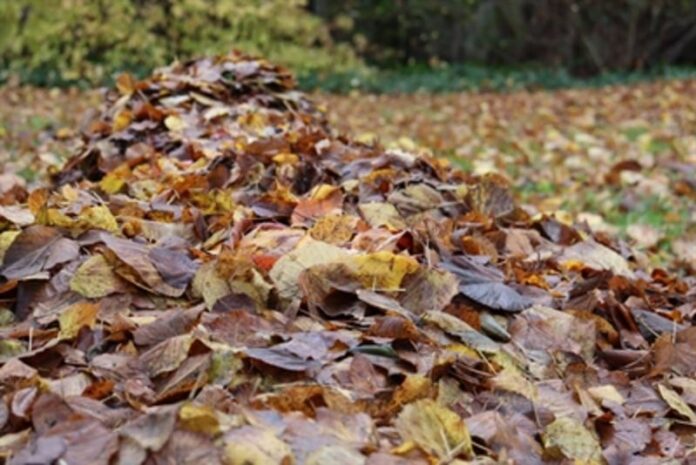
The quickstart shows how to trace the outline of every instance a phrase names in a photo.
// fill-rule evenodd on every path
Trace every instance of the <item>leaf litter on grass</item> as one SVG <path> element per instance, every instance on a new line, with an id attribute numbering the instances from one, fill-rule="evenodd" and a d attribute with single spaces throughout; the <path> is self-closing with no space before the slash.
<path id="1" fill-rule="evenodd" d="M 313 103 L 296 90 L 289 72 L 261 60 L 234 53 L 164 67 L 142 82 L 123 75 L 80 137 L 73 155 L 45 186 L 29 191 L 18 181 L 3 192 L 1 291 L 3 310 L 0 331 L 0 453 L 11 465 L 63 462 L 73 465 L 121 463 L 300 464 L 557 463 L 684 463 L 696 446 L 692 419 L 696 396 L 689 379 L 696 374 L 695 282 L 661 269 L 645 270 L 632 247 L 613 235 L 519 207 L 505 179 L 495 174 L 468 175 L 419 150 L 392 149 L 335 135 Z"/>
<path id="2" fill-rule="evenodd" d="M 357 134 L 359 139 L 372 140 L 379 138 L 384 144 L 405 147 L 422 146 L 450 159 L 451 163 L 475 174 L 497 171 L 508 176 L 523 202 L 548 215 L 563 209 L 587 222 L 595 231 L 609 231 L 627 238 L 641 251 L 650 251 L 649 257 L 653 265 L 678 264 L 693 272 L 696 268 L 693 254 L 684 254 L 686 244 L 696 244 L 696 80 L 659 81 L 627 86 L 610 86 L 598 89 L 569 89 L 550 92 L 524 90 L 507 93 L 480 92 L 437 95 L 418 93 L 407 95 L 320 95 L 316 98 L 324 105 L 332 125 L 341 131 Z"/>

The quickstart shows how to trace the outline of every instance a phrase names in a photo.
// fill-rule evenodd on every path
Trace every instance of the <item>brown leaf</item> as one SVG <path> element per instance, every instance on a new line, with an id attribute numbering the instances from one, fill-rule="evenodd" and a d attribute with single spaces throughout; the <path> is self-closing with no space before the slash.
<path id="1" fill-rule="evenodd" d="M 443 267 L 459 278 L 459 291 L 464 295 L 474 301 L 493 309 L 514 312 L 523 310 L 531 305 L 531 300 L 524 296 L 508 285 L 504 283 L 504 275 L 495 268 L 480 264 L 473 260 L 460 255 L 449 262 L 443 262 Z"/>
<path id="2" fill-rule="evenodd" d="M 77 258 L 79 251 L 77 243 L 69 239 L 63 237 L 57 229 L 38 225 L 33 225 L 24 230 L 15 239 L 5 253 L 2 268 L 0 268 L 0 274 L 7 279 L 21 279 L 29 277 L 58 265 Z"/>
<path id="3" fill-rule="evenodd" d="M 137 328 L 133 333 L 133 338 L 135 343 L 142 346 L 149 346 L 157 344 L 169 338 L 187 333 L 197 322 L 203 310 L 200 306 L 185 310 L 174 309 L 168 311 L 152 323 Z"/>
<path id="4" fill-rule="evenodd" d="M 105 244 L 127 267 L 116 267 L 115 271 L 125 279 L 138 286 L 159 294 L 171 297 L 179 297 L 184 293 L 189 282 L 194 276 L 196 269 L 194 262 L 184 253 L 179 251 L 157 247 L 150 249 L 146 245 L 115 237 L 108 234 L 101 234 L 101 238 Z"/>

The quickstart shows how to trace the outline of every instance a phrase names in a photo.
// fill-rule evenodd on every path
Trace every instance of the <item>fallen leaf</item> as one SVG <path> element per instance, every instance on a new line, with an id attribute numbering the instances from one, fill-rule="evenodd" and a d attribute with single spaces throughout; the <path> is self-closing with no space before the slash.
<path id="1" fill-rule="evenodd" d="M 689 420 L 692 424 L 696 424 L 696 414 L 686 402 L 681 397 L 677 392 L 662 384 L 658 384 L 658 389 L 661 396 L 672 409 Z"/>
<path id="2" fill-rule="evenodd" d="M 0 205 L 0 217 L 1 217 L 19 226 L 27 226 L 31 224 L 35 221 L 35 218 L 31 211 L 22 207 L 16 206 L 11 205 L 7 206 Z"/>
<path id="3" fill-rule="evenodd" d="M 409 274 L 415 273 L 420 267 L 417 261 L 411 257 L 403 255 L 398 255 L 385 251 L 380 251 L 369 254 L 352 257 L 346 261 L 347 265 L 353 269 L 357 276 L 357 278 L 365 288 L 372 289 L 377 289 L 389 291 L 394 290 L 398 290 L 404 277 Z"/>
<path id="4" fill-rule="evenodd" d="M 416 314 L 420 314 L 426 311 L 436 310 L 437 311 L 442 310 L 452 299 L 458 292 L 458 281 L 455 276 L 448 272 L 430 268 L 422 268 L 416 272 L 404 278 L 403 284 L 404 292 L 400 295 L 399 300 L 405 308 Z"/>
<path id="5" fill-rule="evenodd" d="M 244 465 L 248 464 L 263 465 L 292 464 L 294 460 L 292 451 L 288 445 L 269 430 L 251 426 L 246 426 L 233 430 L 226 434 L 224 438 L 225 446 L 225 465 Z"/>
<path id="6" fill-rule="evenodd" d="M 602 456 L 602 449 L 597 438 L 580 423 L 577 420 L 561 416 L 544 428 L 543 438 L 545 449 L 551 456 L 560 459 L 564 458 L 574 460 L 578 463 L 590 465 L 596 464 L 597 465 L 604 463 Z"/>
<path id="7" fill-rule="evenodd" d="M 443 267 L 459 278 L 459 291 L 468 298 L 493 309 L 507 311 L 520 311 L 532 305 L 530 299 L 522 295 L 504 282 L 504 275 L 498 270 L 489 266 L 482 265 L 469 258 L 460 256 L 455 258 L 450 262 L 444 262 Z"/>
<path id="8" fill-rule="evenodd" d="M 123 282 L 114 271 L 103 255 L 98 254 L 90 257 L 78 268 L 70 282 L 70 289 L 86 298 L 98 298 L 105 297 L 114 293 L 124 291 L 126 288 Z"/>
<path id="9" fill-rule="evenodd" d="M 80 212 L 79 219 L 85 228 L 93 229 L 100 229 L 112 232 L 119 232 L 119 227 L 117 221 L 109 209 L 109 208 L 103 205 L 98 205 L 85 208 Z"/>
<path id="10" fill-rule="evenodd" d="M 406 224 L 401 216 L 394 206 L 393 204 L 380 202 L 372 202 L 359 205 L 359 211 L 367 223 L 374 228 L 383 227 L 387 227 L 393 230 L 401 230 L 406 228 Z"/>
<path id="11" fill-rule="evenodd" d="M 60 336 L 67 339 L 74 338 L 78 333 L 82 327 L 92 327 L 96 323 L 99 307 L 93 303 L 85 302 L 81 302 L 71 306 L 60 314 L 59 318 L 60 328 Z"/>
<path id="12" fill-rule="evenodd" d="M 301 241 L 294 250 L 277 261 L 271 270 L 269 274 L 276 287 L 278 293 L 281 298 L 287 301 L 291 301 L 297 298 L 299 293 L 298 280 L 301 273 L 306 269 L 313 266 L 323 264 L 339 261 L 346 258 L 348 254 L 345 249 L 309 238 Z"/>
<path id="13" fill-rule="evenodd" d="M 3 264 L 0 270 L 0 274 L 8 279 L 20 279 L 32 276 L 43 270 L 49 269 L 57 265 L 78 258 L 79 248 L 76 242 L 63 237 L 57 229 L 39 225 L 33 225 L 22 231 L 14 240 L 6 251 L 3 260 Z"/>
<path id="14" fill-rule="evenodd" d="M 605 246 L 593 241 L 587 240 L 576 244 L 568 248 L 564 249 L 559 261 L 566 266 L 571 266 L 575 263 L 580 263 L 590 268 L 601 270 L 609 270 L 616 274 L 630 278 L 634 276 L 627 262 L 622 256 Z"/>
<path id="15" fill-rule="evenodd" d="M 443 461 L 449 461 L 459 456 L 471 456 L 473 453 L 471 440 L 465 422 L 454 412 L 429 399 L 423 399 L 406 405 L 395 420 L 395 427 L 404 441 L 412 441 L 429 454 L 435 455 L 439 459 Z"/>

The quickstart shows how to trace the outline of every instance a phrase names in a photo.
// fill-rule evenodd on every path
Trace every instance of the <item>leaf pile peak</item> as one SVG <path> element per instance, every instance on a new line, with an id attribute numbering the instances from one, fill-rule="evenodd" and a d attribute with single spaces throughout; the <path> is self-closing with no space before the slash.
<path id="1" fill-rule="evenodd" d="M 0 211 L 0 298 L 0 455 L 13 465 L 36 463 L 105 464 L 209 463 L 214 464 L 414 464 L 512 461 L 516 463 L 618 463 L 683 460 L 692 448 L 696 341 L 692 326 L 695 304 L 694 282 L 656 269 L 651 274 L 635 266 L 632 251 L 619 241 L 553 217 L 532 217 L 515 203 L 502 176 L 471 177 L 428 155 L 364 144 L 333 132 L 312 102 L 295 90 L 292 78 L 283 68 L 237 53 L 163 67 L 145 81 L 122 75 L 82 137 L 82 146 L 53 178 L 50 188 L 14 192 Z"/>

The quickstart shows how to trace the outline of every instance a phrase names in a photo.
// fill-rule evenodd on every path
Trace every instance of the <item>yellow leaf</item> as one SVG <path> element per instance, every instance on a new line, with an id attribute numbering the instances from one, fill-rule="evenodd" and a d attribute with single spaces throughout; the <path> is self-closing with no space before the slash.
<path id="1" fill-rule="evenodd" d="M 293 165 L 299 162 L 299 158 L 297 155 L 290 153 L 280 153 L 272 157 L 273 161 L 278 164 L 288 164 Z"/>
<path id="2" fill-rule="evenodd" d="M 255 427 L 246 426 L 230 432 L 225 435 L 227 443 L 225 447 L 224 462 L 227 465 L 266 465 L 293 464 L 294 462 L 292 451 L 288 445 L 277 437 L 271 431 Z"/>
<path id="3" fill-rule="evenodd" d="M 185 403 L 179 411 L 179 418 L 181 426 L 186 429 L 195 432 L 203 433 L 211 436 L 216 435 L 221 431 L 219 420 L 214 410 L 208 406 L 189 403 Z"/>
<path id="4" fill-rule="evenodd" d="M 286 301 L 291 301 L 298 296 L 299 291 L 298 280 L 301 273 L 306 269 L 315 265 L 326 264 L 342 260 L 348 256 L 348 252 L 344 249 L 324 242 L 315 240 L 310 237 L 306 237 L 300 241 L 296 247 L 289 253 L 285 255 L 276 262 L 270 271 L 269 275 L 276 287 L 279 296 Z"/>
<path id="5" fill-rule="evenodd" d="M 164 123 L 169 130 L 173 132 L 181 132 L 185 129 L 186 125 L 184 121 L 178 116 L 170 115 L 165 118 Z"/>
<path id="6" fill-rule="evenodd" d="M 339 244 L 344 243 L 351 239 L 355 231 L 355 226 L 356 218 L 351 216 L 334 214 L 329 214 L 318 219 L 308 233 L 315 239 L 332 244 Z"/>
<path id="7" fill-rule="evenodd" d="M 407 225 L 394 205 L 386 202 L 370 202 L 359 205 L 358 209 L 365 220 L 371 227 L 376 228 L 384 226 L 392 230 L 398 230 L 405 229 Z"/>
<path id="8" fill-rule="evenodd" d="M 356 136 L 355 139 L 356 142 L 361 143 L 367 145 L 373 145 L 377 142 L 378 138 L 376 134 L 368 132 L 364 133 L 362 133 Z"/>
<path id="9" fill-rule="evenodd" d="M 27 351 L 24 344 L 17 340 L 6 339 L 8 340 L 0 340 L 0 359 L 8 360 Z"/>
<path id="10" fill-rule="evenodd" d="M 114 116 L 113 123 L 113 131 L 118 132 L 123 130 L 128 127 L 133 117 L 132 113 L 128 110 L 121 110 Z"/>
<path id="11" fill-rule="evenodd" d="M 602 454 L 602 450 L 597 438 L 578 421 L 574 419 L 566 417 L 562 417 L 557 419 L 546 427 L 543 436 L 543 442 L 547 453 L 552 457 L 558 459 L 564 458 L 574 460 L 577 465 L 599 465 L 603 463 Z"/>
<path id="12" fill-rule="evenodd" d="M 16 237 L 22 232 L 16 229 L 15 231 L 7 231 L 0 233 L 0 261 L 1 263 L 7 250 L 10 246 Z"/>
<path id="13" fill-rule="evenodd" d="M 593 399 L 599 402 L 607 401 L 612 402 L 619 404 L 623 404 L 625 401 L 624 397 L 619 392 L 614 386 L 610 385 L 603 385 L 588 388 L 587 390 Z"/>
<path id="14" fill-rule="evenodd" d="M 208 309 L 211 311 L 217 300 L 227 295 L 231 292 L 231 288 L 226 280 L 218 274 L 216 261 L 210 261 L 199 267 L 194 276 L 192 283 L 192 289 L 195 296 L 203 299 Z"/>
<path id="15" fill-rule="evenodd" d="M 124 164 L 109 172 L 99 183 L 100 188 L 107 194 L 114 194 L 120 191 L 126 183 L 126 179 L 130 176 L 131 171 L 129 165 L 124 163 Z"/>
<path id="16" fill-rule="evenodd" d="M 82 224 L 88 227 L 107 230 L 105 231 L 118 232 L 119 230 L 118 224 L 115 218 L 109 209 L 103 205 L 84 208 L 80 214 L 80 220 Z"/>
<path id="17" fill-rule="evenodd" d="M 386 413 L 395 413 L 399 411 L 403 405 L 425 397 L 431 394 L 433 390 L 433 385 L 430 379 L 425 376 L 417 374 L 407 375 L 405 380 L 395 390 L 389 403 L 386 407 Z"/>
<path id="18" fill-rule="evenodd" d="M 67 309 L 59 316 L 60 332 L 60 336 L 67 339 L 75 337 L 83 326 L 87 326 L 91 328 L 96 322 L 98 311 L 98 306 L 92 303 L 86 302 L 80 302 L 71 306 Z"/>
<path id="19" fill-rule="evenodd" d="M 310 198 L 316 200 L 325 200 L 335 192 L 341 188 L 327 184 L 321 184 L 312 189 L 310 194 Z"/>
<path id="20" fill-rule="evenodd" d="M 46 210 L 45 217 L 45 224 L 53 226 L 63 227 L 67 228 L 71 228 L 76 225 L 74 220 L 57 209 L 50 208 Z M 44 220 L 43 215 L 39 215 L 39 219 Z"/>
<path id="21" fill-rule="evenodd" d="M 204 118 L 206 121 L 210 121 L 214 119 L 222 116 L 226 116 L 230 114 L 230 108 L 226 106 L 217 105 L 212 107 L 205 111 Z"/>
<path id="22" fill-rule="evenodd" d="M 399 290 L 402 279 L 408 274 L 416 272 L 419 268 L 419 264 L 414 258 L 403 255 L 399 255 L 386 251 L 380 251 L 374 253 L 352 257 L 350 263 L 362 285 L 367 288 L 386 290 Z"/>
<path id="23" fill-rule="evenodd" d="M 492 383 L 495 388 L 518 394 L 532 401 L 536 401 L 538 398 L 538 392 L 536 386 L 524 377 L 521 371 L 517 369 L 506 367 L 492 379 Z"/>
<path id="24" fill-rule="evenodd" d="M 457 343 L 451 344 L 445 348 L 455 353 L 463 355 L 466 357 L 474 359 L 480 359 L 479 352 L 463 344 Z"/>
<path id="25" fill-rule="evenodd" d="M 70 202 L 74 202 L 78 200 L 80 193 L 76 188 L 68 184 L 66 184 L 60 188 L 60 192 L 64 199 Z"/>
<path id="26" fill-rule="evenodd" d="M 664 385 L 657 385 L 661 396 L 670 407 L 681 415 L 687 418 L 691 423 L 696 424 L 696 414 L 691 408 L 680 396 L 677 392 Z"/>
<path id="27" fill-rule="evenodd" d="M 466 425 L 458 414 L 430 399 L 423 399 L 410 404 L 406 405 L 395 421 L 395 427 L 404 441 L 411 441 L 418 445 L 422 450 L 443 460 L 450 460 L 462 454 L 469 456 L 472 454 L 472 448 L 471 439 Z"/>
<path id="28" fill-rule="evenodd" d="M 87 298 L 99 298 L 104 297 L 117 291 L 122 288 L 122 282 L 111 266 L 102 255 L 94 255 L 88 259 L 78 268 L 70 282 L 70 289 Z"/>

